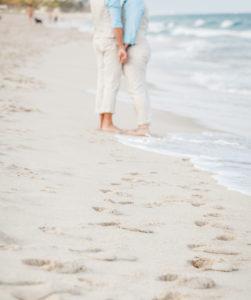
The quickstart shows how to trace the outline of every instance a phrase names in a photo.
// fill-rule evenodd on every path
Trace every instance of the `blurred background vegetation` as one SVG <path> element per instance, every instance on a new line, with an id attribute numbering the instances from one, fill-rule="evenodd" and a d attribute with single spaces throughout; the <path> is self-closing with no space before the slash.
<path id="1" fill-rule="evenodd" d="M 31 6 L 35 8 L 46 7 L 50 9 L 56 8 L 60 8 L 63 11 L 77 11 L 86 10 L 88 7 L 88 0 L 0 0 L 0 5 L 6 5 L 10 8 L 23 8 L 29 6 Z"/>

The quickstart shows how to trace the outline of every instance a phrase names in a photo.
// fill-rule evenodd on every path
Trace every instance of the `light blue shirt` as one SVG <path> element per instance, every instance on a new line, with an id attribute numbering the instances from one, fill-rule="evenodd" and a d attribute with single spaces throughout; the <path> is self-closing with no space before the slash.
<path id="1" fill-rule="evenodd" d="M 105 0 L 105 3 L 109 10 L 111 16 L 112 24 L 112 28 L 123 28 L 122 20 L 122 16 L 121 1 L 119 0 Z"/>
<path id="2" fill-rule="evenodd" d="M 142 18 L 144 14 L 145 9 L 144 2 L 143 0 L 124 0 L 123 7 L 123 13 L 124 33 L 124 43 L 126 44 L 135 45 L 137 36 L 141 23 Z"/>
<path id="3" fill-rule="evenodd" d="M 136 41 L 137 34 L 139 30 L 142 18 L 144 14 L 145 7 L 144 6 L 144 0 L 105 0 L 106 5 L 109 9 L 112 21 L 112 28 L 124 28 L 124 43 L 126 44 L 135 45 Z M 122 20 L 122 11 L 123 13 L 123 23 Z M 121 6 L 122 3 L 122 8 Z"/>

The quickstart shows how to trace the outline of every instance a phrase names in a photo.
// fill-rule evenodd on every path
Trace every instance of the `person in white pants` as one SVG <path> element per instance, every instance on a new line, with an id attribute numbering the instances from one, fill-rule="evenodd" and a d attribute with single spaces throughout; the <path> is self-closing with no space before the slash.
<path id="1" fill-rule="evenodd" d="M 94 27 L 94 34 L 93 43 L 97 58 L 98 77 L 96 101 L 96 111 L 100 117 L 100 129 L 104 131 L 116 133 L 121 131 L 113 124 L 113 116 L 115 109 L 116 99 L 121 79 L 122 65 L 127 59 L 127 53 L 123 41 L 123 25 L 121 19 L 121 9 L 120 0 L 92 0 L 90 1 Z"/>
<path id="2" fill-rule="evenodd" d="M 150 48 L 146 36 L 148 21 L 147 11 L 143 0 L 124 0 L 122 8 L 124 35 L 124 43 L 127 49 L 128 55 L 128 60 L 123 67 L 123 71 L 127 81 L 129 91 L 133 101 L 137 116 L 138 129 L 128 131 L 125 133 L 132 135 L 145 136 L 150 134 L 150 103 L 147 89 L 146 76 L 147 66 L 150 56 Z"/>

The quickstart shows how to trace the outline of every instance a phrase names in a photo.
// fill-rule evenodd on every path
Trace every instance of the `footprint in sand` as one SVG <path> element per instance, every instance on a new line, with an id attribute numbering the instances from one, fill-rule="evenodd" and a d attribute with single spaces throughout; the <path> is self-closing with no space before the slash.
<path id="1" fill-rule="evenodd" d="M 205 205 L 207 203 L 203 202 L 197 202 L 193 201 L 195 202 L 191 202 L 191 205 L 195 207 L 200 207 Z"/>
<path id="2" fill-rule="evenodd" d="M 152 181 L 148 181 L 141 179 L 139 179 L 134 182 L 139 183 L 141 183 L 145 185 L 155 184 L 157 182 Z"/>
<path id="3" fill-rule="evenodd" d="M 232 241 L 236 238 L 232 235 L 230 234 L 223 234 L 216 237 L 216 239 L 220 241 Z"/>
<path id="4" fill-rule="evenodd" d="M 212 271 L 225 272 L 229 272 L 238 271 L 238 268 L 234 265 L 222 259 L 218 259 L 218 260 L 201 257 L 196 257 L 192 260 L 188 262 L 195 268 L 204 271 Z"/>
<path id="5" fill-rule="evenodd" d="M 116 192 L 115 194 L 120 197 L 126 198 L 130 198 L 133 196 L 131 194 L 124 192 Z"/>
<path id="6" fill-rule="evenodd" d="M 151 208 L 160 207 L 164 205 L 164 203 L 160 202 L 153 202 L 151 203 L 147 203 L 143 206 L 146 208 Z"/>
<path id="7" fill-rule="evenodd" d="M 59 235 L 64 235 L 64 234 L 63 230 L 57 227 L 51 226 L 53 227 L 45 226 L 40 226 L 38 229 L 45 233 Z"/>
<path id="8" fill-rule="evenodd" d="M 142 226 L 146 227 L 150 226 L 155 227 L 160 227 L 166 225 L 166 223 L 162 222 L 153 221 L 146 223 Z"/>
<path id="9" fill-rule="evenodd" d="M 131 205 L 135 203 L 131 201 L 120 201 L 118 202 L 117 203 L 117 204 L 124 205 Z"/>
<path id="10" fill-rule="evenodd" d="M 178 284 L 184 286 L 194 289 L 210 289 L 216 286 L 215 282 L 212 279 L 204 277 L 191 277 L 179 278 L 179 276 L 175 274 L 166 274 L 159 277 L 158 280 L 166 282 L 170 282 L 177 281 Z"/>
<path id="11" fill-rule="evenodd" d="M 101 207 L 92 207 L 93 210 L 97 212 L 102 212 L 107 208 Z"/>
<path id="12" fill-rule="evenodd" d="M 203 190 L 200 188 L 193 188 L 192 191 L 197 192 L 199 192 Z"/>
<path id="13" fill-rule="evenodd" d="M 217 218 L 221 217 L 221 215 L 217 213 L 207 213 L 209 214 L 205 214 L 204 217 Z"/>
<path id="14" fill-rule="evenodd" d="M 99 248 L 95 248 L 83 249 L 73 249 L 69 248 L 68 250 L 72 252 L 81 254 L 84 253 L 98 253 L 103 252 L 103 250 Z"/>
<path id="15" fill-rule="evenodd" d="M 170 282 L 175 281 L 178 279 L 178 275 L 169 273 L 167 274 L 165 274 L 158 277 L 158 280 L 166 282 Z"/>
<path id="16" fill-rule="evenodd" d="M 153 175 L 157 175 L 159 173 L 155 171 L 150 171 L 149 173 Z"/>
<path id="17" fill-rule="evenodd" d="M 211 289 L 215 287 L 216 287 L 216 285 L 215 281 L 209 278 L 203 277 L 192 277 L 190 278 L 184 278 L 179 281 L 179 285 L 185 286 L 194 289 Z"/>
<path id="18" fill-rule="evenodd" d="M 131 182 L 134 181 L 134 178 L 123 177 L 122 176 L 121 181 L 127 182 Z"/>
<path id="19" fill-rule="evenodd" d="M 129 172 L 128 175 L 137 176 L 141 174 L 137 172 Z"/>
<path id="20" fill-rule="evenodd" d="M 115 210 L 111 210 L 110 213 L 111 214 L 116 216 L 120 216 L 125 215 L 123 213 L 118 210 L 114 209 Z"/>
<path id="21" fill-rule="evenodd" d="M 189 186 L 183 185 L 178 185 L 178 187 L 180 187 L 182 189 L 189 189 Z"/>
<path id="22" fill-rule="evenodd" d="M 134 232 L 149 234 L 152 234 L 155 233 L 151 230 L 144 229 L 138 228 L 133 227 L 121 226 L 119 222 L 115 222 L 111 221 L 112 222 L 104 222 L 93 224 L 92 223 L 89 225 L 97 225 L 105 227 L 116 227 L 123 230 Z"/>
<path id="23" fill-rule="evenodd" d="M 102 226 L 105 227 L 110 227 L 119 226 L 119 223 L 117 222 L 110 221 L 112 222 L 105 222 L 97 223 L 96 225 Z"/>
<path id="24" fill-rule="evenodd" d="M 44 284 L 44 282 L 38 281 L 12 281 L 14 282 L 6 281 L 8 282 L 4 281 L 0 281 L 0 286 L 34 286 Z"/>
<path id="25" fill-rule="evenodd" d="M 152 300 L 181 300 L 185 299 L 183 297 L 180 293 L 176 292 L 170 292 L 168 293 L 163 296 L 157 297 Z"/>
<path id="26" fill-rule="evenodd" d="M 93 259 L 102 261 L 111 262 L 116 262 L 121 261 L 130 262 L 134 262 L 138 261 L 138 258 L 136 257 L 118 257 L 115 255 L 111 256 L 107 256 L 96 258 Z"/>
<path id="27" fill-rule="evenodd" d="M 53 271 L 59 273 L 69 274 L 73 274 L 77 273 L 84 272 L 86 271 L 86 267 L 82 264 L 78 262 L 62 262 L 50 260 L 40 259 L 24 259 L 22 262 L 26 265 L 34 267 L 37 267 L 41 269 L 49 272 Z"/>
<path id="28" fill-rule="evenodd" d="M 203 227 L 209 224 L 207 221 L 199 220 L 197 221 L 195 221 L 195 225 L 199 227 Z"/>
<path id="29" fill-rule="evenodd" d="M 232 256 L 239 255 L 239 253 L 233 250 L 219 248 L 217 249 L 209 248 L 204 244 L 190 244 L 186 246 L 193 251 L 198 251 L 211 254 L 226 255 Z"/>
<path id="30" fill-rule="evenodd" d="M 113 204 L 117 204 L 117 202 L 109 198 L 108 199 L 104 199 L 105 202 L 108 202 Z"/>
<path id="31" fill-rule="evenodd" d="M 148 230 L 137 228 L 129 227 L 119 226 L 120 229 L 133 232 L 142 233 L 149 234 L 153 234 L 154 232 L 155 231 L 149 230 Z"/>
<path id="32" fill-rule="evenodd" d="M 105 285 L 105 283 L 100 282 L 96 282 L 96 281 L 92 279 L 85 278 L 81 277 L 83 278 L 78 278 L 78 281 L 85 285 L 85 286 L 90 287 L 104 287 Z"/>
<path id="33" fill-rule="evenodd" d="M 217 205 L 213 207 L 213 209 L 220 210 L 224 210 L 225 208 L 223 206 Z"/>
<path id="34" fill-rule="evenodd" d="M 212 249 L 208 248 L 210 249 L 204 249 L 203 252 L 211 254 L 225 255 L 234 256 L 239 255 L 240 253 L 235 251 L 223 249 Z"/>
<path id="35" fill-rule="evenodd" d="M 187 247 L 192 250 L 196 250 L 206 246 L 205 244 L 188 244 Z"/>
<path id="36" fill-rule="evenodd" d="M 232 229 L 230 226 L 220 223 L 213 223 L 211 226 L 215 228 L 222 229 L 228 231 L 233 231 L 233 227 Z"/>
<path id="37" fill-rule="evenodd" d="M 105 194 L 113 192 L 112 190 L 108 189 L 100 189 L 99 191 Z"/>

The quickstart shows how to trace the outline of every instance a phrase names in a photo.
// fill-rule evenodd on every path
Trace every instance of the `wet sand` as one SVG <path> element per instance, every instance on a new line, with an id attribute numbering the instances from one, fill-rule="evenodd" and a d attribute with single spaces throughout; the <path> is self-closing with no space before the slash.
<path id="1" fill-rule="evenodd" d="M 89 36 L 72 30 L 57 30 L 29 24 L 24 16 L 4 15 L 0 24 L 1 54 L 0 58 L 1 76 L 0 105 L 0 210 L 0 299 L 45 300 L 67 299 L 146 300 L 206 299 L 248 300 L 251 296 L 251 250 L 250 197 L 231 191 L 217 184 L 210 174 L 195 169 L 188 159 L 176 158 L 143 151 L 119 144 L 114 136 L 96 131 L 96 119 L 93 112 L 96 75 L 95 60 Z M 173 131 L 202 130 L 201 126 L 191 120 L 162 112 L 153 112 L 154 133 Z M 132 107 L 124 103 L 119 103 L 116 119 L 121 127 L 133 126 L 134 117 Z"/>

